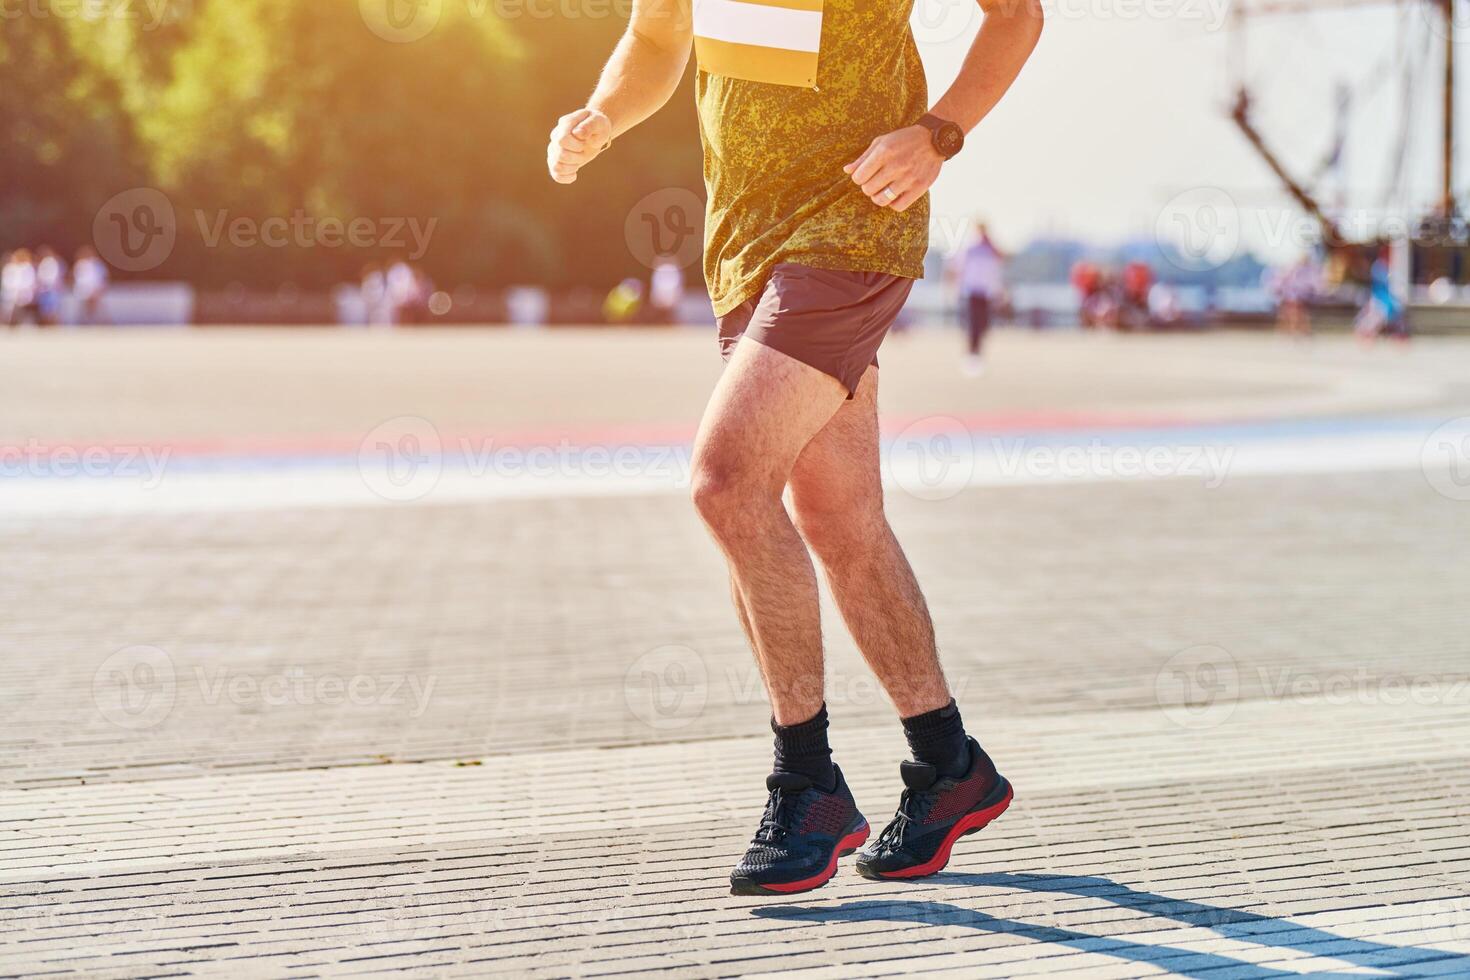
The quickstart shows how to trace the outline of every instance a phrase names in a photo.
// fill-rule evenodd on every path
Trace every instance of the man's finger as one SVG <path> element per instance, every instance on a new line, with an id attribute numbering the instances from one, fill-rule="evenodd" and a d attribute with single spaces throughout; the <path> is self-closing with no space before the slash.
<path id="1" fill-rule="evenodd" d="M 880 207 L 889 207 L 903 199 L 910 189 L 907 182 L 900 179 L 883 183 L 879 183 L 869 195 L 871 200 Z"/>
<path id="2" fill-rule="evenodd" d="M 548 166 L 554 166 L 560 163 L 567 163 L 580 166 L 590 161 L 596 154 L 589 149 L 585 150 L 579 149 L 570 149 L 554 144 L 549 146 L 547 154 Z"/>
<path id="3" fill-rule="evenodd" d="M 905 191 L 894 201 L 887 207 L 897 212 L 902 212 L 906 210 L 919 200 L 923 195 L 924 191 L 916 187 L 912 187 Z"/>
<path id="4" fill-rule="evenodd" d="M 575 171 L 586 161 L 553 146 L 548 149 L 547 160 L 548 169 L 554 173 L 560 170 L 568 170 Z"/>
<path id="5" fill-rule="evenodd" d="M 863 192 L 868 196 L 876 200 L 884 190 L 891 187 L 896 193 L 901 192 L 904 186 L 900 176 L 888 170 L 880 170 L 868 181 L 862 185 Z M 887 203 L 885 200 L 878 203 Z"/>
<path id="6" fill-rule="evenodd" d="M 859 184 L 865 184 L 872 179 L 874 175 L 880 172 L 887 161 L 887 154 L 881 150 L 877 150 L 866 155 L 852 173 L 852 179 Z"/>
<path id="7" fill-rule="evenodd" d="M 874 153 L 877 143 L 875 139 L 858 157 L 843 167 L 845 173 L 851 174 L 867 159 Z"/>
<path id="8" fill-rule="evenodd" d="M 591 117 L 590 110 L 583 109 L 561 116 L 558 120 L 552 131 L 553 138 L 570 133 L 586 123 Z"/>
<path id="9" fill-rule="evenodd" d="M 556 160 L 573 160 L 580 165 L 587 162 L 597 155 L 594 150 L 569 150 L 563 147 L 556 147 Z"/>
<path id="10" fill-rule="evenodd" d="M 559 118 L 558 123 L 558 127 L 570 131 L 585 122 L 591 115 L 590 110 L 583 108 L 567 114 Z"/>

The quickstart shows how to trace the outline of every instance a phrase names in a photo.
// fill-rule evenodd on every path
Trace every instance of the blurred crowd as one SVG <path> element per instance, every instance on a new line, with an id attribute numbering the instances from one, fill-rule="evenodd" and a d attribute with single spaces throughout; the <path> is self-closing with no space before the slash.
<path id="1" fill-rule="evenodd" d="M 1367 285 L 1354 321 L 1354 332 L 1365 343 L 1382 336 L 1402 340 L 1409 337 L 1408 305 L 1395 289 L 1391 268 L 1391 252 L 1386 242 L 1353 253 L 1341 252 L 1329 255 L 1327 263 L 1319 263 L 1312 255 L 1305 255 L 1289 266 L 1266 271 L 1262 284 L 1276 303 L 1278 329 L 1287 336 L 1305 338 L 1312 335 L 1312 306 L 1337 291 L 1345 280 L 1353 277 Z M 1347 266 L 1354 262 L 1365 268 L 1351 269 Z"/>
<path id="2" fill-rule="evenodd" d="M 1184 313 L 1177 290 L 1169 284 L 1157 281 L 1153 268 L 1146 262 L 1135 260 L 1124 264 L 1116 274 L 1091 261 L 1079 261 L 1071 269 L 1070 280 L 1078 295 L 1080 323 L 1084 328 L 1137 329 L 1172 326 L 1181 323 Z"/>
<path id="3" fill-rule="evenodd" d="M 362 270 L 359 289 L 367 324 L 378 326 L 427 323 L 432 317 L 435 289 L 432 281 L 422 269 L 401 259 L 388 264 L 370 263 Z"/>
<path id="4" fill-rule="evenodd" d="M 47 327 L 76 323 L 94 324 L 103 322 L 103 301 L 109 281 L 109 269 L 90 246 L 85 246 L 78 250 L 70 267 L 54 249 L 43 245 L 33 252 L 24 247 L 0 257 L 0 323 L 13 327 L 26 323 Z"/>
<path id="5" fill-rule="evenodd" d="M 942 320 L 957 312 L 966 334 L 964 372 L 976 375 L 984 372 L 983 348 L 993 320 L 1003 317 L 1045 327 L 1052 317 L 1090 329 L 1117 330 L 1163 329 L 1260 320 L 1230 320 L 1230 307 L 1216 308 L 1214 286 L 1196 286 L 1186 298 L 1143 260 L 1111 266 L 1085 259 L 1070 268 L 1071 311 L 1066 284 L 1046 284 L 1062 291 L 1037 302 L 1033 280 L 1013 281 L 1012 259 L 995 242 L 984 222 L 975 222 L 963 245 L 944 262 Z M 1392 253 L 1387 244 L 1377 243 L 1331 251 L 1321 260 L 1309 254 L 1287 265 L 1265 271 L 1256 290 L 1274 308 L 1278 330 L 1300 339 L 1312 335 L 1314 310 L 1358 308 L 1354 324 L 1359 338 L 1408 337 L 1409 305 L 1392 275 Z M 0 325 L 48 327 L 108 323 L 109 269 L 90 245 L 78 249 L 70 264 L 54 249 L 44 245 L 0 254 Z M 436 323 L 463 301 L 437 289 L 425 270 L 404 259 L 363 266 L 358 283 L 344 287 L 351 307 L 338 309 L 343 321 L 385 326 Z M 701 290 L 691 295 L 684 270 L 674 256 L 660 256 L 645 277 L 625 277 L 602 297 L 600 313 L 608 324 L 672 324 L 697 321 L 708 314 Z M 541 286 L 507 289 L 503 315 L 515 324 L 547 323 L 556 297 Z M 596 292 L 572 304 L 572 322 L 585 322 L 598 316 Z"/>

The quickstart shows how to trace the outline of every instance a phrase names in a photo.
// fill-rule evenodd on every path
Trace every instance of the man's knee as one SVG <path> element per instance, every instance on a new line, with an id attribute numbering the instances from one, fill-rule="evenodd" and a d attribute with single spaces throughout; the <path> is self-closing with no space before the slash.
<path id="1" fill-rule="evenodd" d="M 794 480 L 791 484 L 793 519 L 804 540 L 819 556 L 849 551 L 854 546 L 873 539 L 884 524 L 881 489 L 877 487 L 838 486 L 826 481 L 816 484 Z"/>
<path id="2" fill-rule="evenodd" d="M 702 519 L 718 534 L 738 528 L 752 510 L 766 504 L 779 505 L 780 488 L 771 477 L 740 458 L 739 454 L 716 449 L 701 451 L 694 459 L 691 477 L 691 498 Z"/>

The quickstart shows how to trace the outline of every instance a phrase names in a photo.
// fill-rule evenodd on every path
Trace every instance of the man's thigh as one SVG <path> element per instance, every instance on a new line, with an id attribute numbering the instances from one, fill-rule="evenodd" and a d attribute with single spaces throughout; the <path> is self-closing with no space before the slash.
<path id="1" fill-rule="evenodd" d="M 802 450 L 845 404 L 848 393 L 842 383 L 826 373 L 746 336 L 741 339 L 707 406 L 695 444 L 694 457 L 699 476 L 705 481 L 757 483 L 780 492 Z"/>
<path id="2" fill-rule="evenodd" d="M 879 428 L 877 412 L 878 367 L 869 367 L 862 377 L 852 400 L 845 402 L 820 431 L 803 447 L 789 476 L 795 508 L 808 514 L 850 512 L 855 508 L 881 508 L 882 497 Z"/>

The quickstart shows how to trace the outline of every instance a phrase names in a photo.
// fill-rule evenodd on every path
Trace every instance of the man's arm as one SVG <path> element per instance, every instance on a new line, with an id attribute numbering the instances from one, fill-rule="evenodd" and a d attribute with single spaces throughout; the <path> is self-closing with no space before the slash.
<path id="1" fill-rule="evenodd" d="M 547 157 L 550 176 L 559 183 L 574 183 L 579 170 L 608 147 L 613 139 L 631 129 L 662 107 L 674 93 L 685 70 L 692 43 L 691 0 L 636 0 L 629 25 L 616 46 L 587 105 L 560 118 L 550 135 Z"/>
<path id="2" fill-rule="evenodd" d="M 1014 82 L 1040 37 L 1043 21 L 1040 0 L 978 0 L 986 16 L 955 81 L 931 110 L 934 115 L 957 124 L 968 133 L 993 109 Z M 934 147 L 929 129 L 913 126 L 876 138 L 859 158 L 844 168 L 875 204 L 902 212 L 922 197 L 937 178 L 943 158 Z"/>

